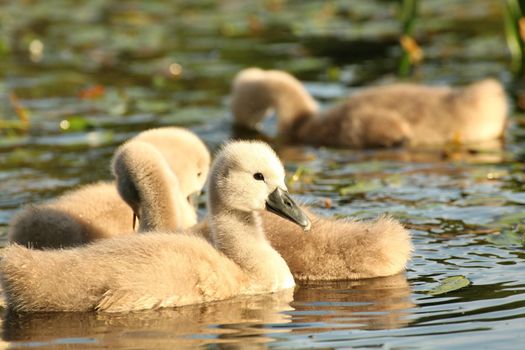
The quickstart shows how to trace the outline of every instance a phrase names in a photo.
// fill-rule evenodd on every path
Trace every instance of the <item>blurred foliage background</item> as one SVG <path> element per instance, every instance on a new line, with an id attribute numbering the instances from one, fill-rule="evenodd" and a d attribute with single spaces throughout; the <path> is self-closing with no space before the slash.
<path id="1" fill-rule="evenodd" d="M 241 0 L 166 0 L 136 1 L 13 0 L 0 2 L 0 164 L 4 180 L 2 187 L 6 196 L 0 199 L 0 223 L 6 224 L 16 207 L 24 203 L 51 197 L 77 184 L 110 177 L 107 162 L 115 146 L 138 131 L 151 127 L 167 125 L 191 126 L 212 148 L 231 135 L 228 102 L 230 82 L 236 72 L 248 66 L 283 69 L 299 77 L 319 101 L 329 104 L 365 86 L 387 83 L 402 79 L 422 83 L 459 85 L 490 76 L 502 80 L 519 107 L 522 64 L 521 5 L 519 1 L 478 0 L 328 1 L 270 0 L 245 1 Z M 520 143 L 509 143 L 507 147 L 519 160 L 522 153 Z M 515 127 L 510 136 L 519 141 L 524 133 Z M 513 118 L 519 126 L 520 116 Z"/>
<path id="2" fill-rule="evenodd" d="M 85 118 L 85 109 L 111 115 L 128 115 L 136 113 L 170 114 L 179 107 L 218 104 L 227 92 L 231 78 L 239 69 L 248 66 L 272 67 L 287 70 L 305 80 L 336 82 L 346 86 L 361 86 L 397 79 L 396 74 L 414 81 L 458 84 L 491 75 L 510 83 L 513 71 L 517 76 L 521 74 L 523 43 L 520 32 L 521 5 L 519 1 L 455 1 L 451 0 L 297 1 L 274 0 L 242 1 L 179 0 L 175 1 L 106 1 L 100 0 L 80 1 L 58 0 L 40 1 L 5 1 L 0 4 L 0 63 L 1 133 L 26 129 L 35 123 L 42 129 L 49 127 L 43 122 L 50 116 L 22 100 L 61 96 L 60 108 L 47 108 L 62 118 L 57 125 L 70 130 L 86 129 L 105 121 Z M 335 91 L 318 89 L 318 94 L 330 99 Z M 59 124 L 64 118 L 75 118 L 67 123 Z"/>

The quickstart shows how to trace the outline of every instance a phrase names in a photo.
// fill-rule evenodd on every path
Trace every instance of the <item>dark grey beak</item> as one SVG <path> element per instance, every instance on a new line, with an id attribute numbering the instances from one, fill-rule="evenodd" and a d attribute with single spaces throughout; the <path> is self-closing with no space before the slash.
<path id="1" fill-rule="evenodd" d="M 200 191 L 196 191 L 188 196 L 187 199 L 188 203 L 192 206 L 195 211 L 198 209 L 198 205 L 199 203 L 198 199 L 199 199 L 201 193 Z"/>
<path id="2" fill-rule="evenodd" d="M 305 214 L 293 200 L 290 196 L 288 192 L 278 188 L 268 196 L 268 198 L 266 201 L 266 208 L 267 210 L 276 214 L 297 224 L 302 227 L 305 231 L 309 230 L 311 226 L 311 222 Z"/>

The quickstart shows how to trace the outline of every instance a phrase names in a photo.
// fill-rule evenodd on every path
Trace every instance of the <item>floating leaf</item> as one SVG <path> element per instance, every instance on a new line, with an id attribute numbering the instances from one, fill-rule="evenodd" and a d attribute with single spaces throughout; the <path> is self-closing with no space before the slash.
<path id="1" fill-rule="evenodd" d="M 394 173 L 396 174 L 392 174 L 384 178 L 383 181 L 386 185 L 387 183 L 389 187 L 398 188 L 402 186 L 405 182 L 405 180 L 404 176 L 398 173 Z"/>
<path id="2" fill-rule="evenodd" d="M 525 235 L 517 229 L 507 230 L 503 230 L 499 233 L 492 234 L 487 236 L 486 240 L 490 243 L 495 245 L 508 246 L 514 246 L 519 245 L 517 246 L 525 245 Z"/>
<path id="3" fill-rule="evenodd" d="M 161 113 L 166 113 L 170 111 L 171 106 L 170 101 L 160 100 L 145 99 L 141 99 L 136 102 L 136 108 L 141 112 L 158 114 Z"/>
<path id="4" fill-rule="evenodd" d="M 26 124 L 22 122 L 19 120 L 6 120 L 0 119 L 0 130 L 10 130 L 23 131 L 27 130 Z"/>
<path id="5" fill-rule="evenodd" d="M 463 276 L 453 276 L 444 279 L 438 286 L 427 292 L 427 294 L 434 295 L 432 296 L 440 295 L 461 289 L 471 284 L 470 280 Z"/>
<path id="6" fill-rule="evenodd" d="M 122 101 L 122 102 L 111 105 L 108 109 L 108 113 L 112 114 L 113 115 L 124 115 L 127 111 L 128 107 L 126 102 L 124 101 Z"/>
<path id="7" fill-rule="evenodd" d="M 379 189 L 384 186 L 379 179 L 373 179 L 371 180 L 361 180 L 353 184 L 339 189 L 339 195 L 344 196 L 349 194 L 366 193 L 364 192 L 374 191 Z"/>
<path id="8" fill-rule="evenodd" d="M 519 212 L 506 214 L 500 216 L 494 220 L 490 223 L 490 226 L 497 227 L 502 227 L 519 224 L 523 222 L 525 222 L 525 214 L 524 210 Z"/>
<path id="9" fill-rule="evenodd" d="M 286 60 L 285 62 L 281 62 L 280 64 L 283 70 L 293 72 L 291 73 L 297 74 L 303 72 L 313 71 L 321 69 L 327 66 L 329 62 L 325 58 L 309 57 L 299 57 L 292 60 Z"/>
<path id="10" fill-rule="evenodd" d="M 210 121 L 215 119 L 222 118 L 220 110 L 215 109 L 211 108 L 193 107 L 188 107 L 160 117 L 163 124 L 172 125 L 186 125 L 204 123 L 210 122 Z"/>
<path id="11" fill-rule="evenodd" d="M 112 143 L 114 140 L 114 135 L 112 131 L 94 131 L 86 134 L 87 144 L 90 146 L 94 147 L 98 147 L 102 145 L 106 145 Z"/>
<path id="12" fill-rule="evenodd" d="M 302 177 L 305 173 L 310 172 L 311 171 L 302 166 L 299 166 L 291 177 L 290 176 L 289 184 L 292 185 L 300 181 Z"/>
<path id="13" fill-rule="evenodd" d="M 79 116 L 74 116 L 63 120 L 59 123 L 60 128 L 65 131 L 72 132 L 84 131 L 94 126 L 92 124 L 90 121 L 83 117 Z"/>
<path id="14" fill-rule="evenodd" d="M 342 72 L 340 67 L 335 66 L 331 66 L 327 71 L 327 75 L 330 80 L 335 81 L 339 81 L 341 78 Z"/>
<path id="15" fill-rule="evenodd" d="M 108 113 L 112 115 L 123 115 L 127 113 L 129 108 L 128 104 L 130 103 L 129 98 L 125 91 L 106 90 L 103 102 L 106 108 Z"/>

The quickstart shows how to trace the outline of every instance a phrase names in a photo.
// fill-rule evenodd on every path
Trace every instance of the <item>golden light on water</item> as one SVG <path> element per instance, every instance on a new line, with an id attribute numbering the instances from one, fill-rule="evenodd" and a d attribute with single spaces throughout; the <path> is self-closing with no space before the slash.
<path id="1" fill-rule="evenodd" d="M 171 65 L 170 63 L 169 70 L 170 74 L 174 76 L 180 76 L 182 73 L 183 69 L 181 65 L 177 63 L 172 63 Z"/>
<path id="2" fill-rule="evenodd" d="M 34 39 L 30 42 L 29 46 L 30 58 L 33 62 L 37 62 L 41 60 L 43 58 L 44 46 L 43 42 L 38 39 Z"/>
<path id="3" fill-rule="evenodd" d="M 60 121 L 59 125 L 62 130 L 68 130 L 70 127 L 70 122 L 67 120 L 64 120 Z"/>

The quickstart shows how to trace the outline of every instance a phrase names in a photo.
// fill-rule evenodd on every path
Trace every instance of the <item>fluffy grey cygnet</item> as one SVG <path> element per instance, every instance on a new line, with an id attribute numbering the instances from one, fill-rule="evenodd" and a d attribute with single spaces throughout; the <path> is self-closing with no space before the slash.
<path id="1" fill-rule="evenodd" d="M 283 71 L 248 68 L 238 73 L 233 82 L 231 109 L 236 123 L 247 128 L 255 128 L 271 109 L 276 111 L 279 135 L 289 141 L 306 144 L 353 148 L 386 147 L 405 145 L 410 146 L 441 145 L 450 142 L 473 143 L 497 139 L 503 136 L 506 122 L 508 109 L 506 97 L 502 85 L 494 79 L 485 79 L 461 88 L 437 87 L 416 84 L 402 83 L 368 88 L 323 111 L 319 110 L 317 103 L 295 77 Z"/>

